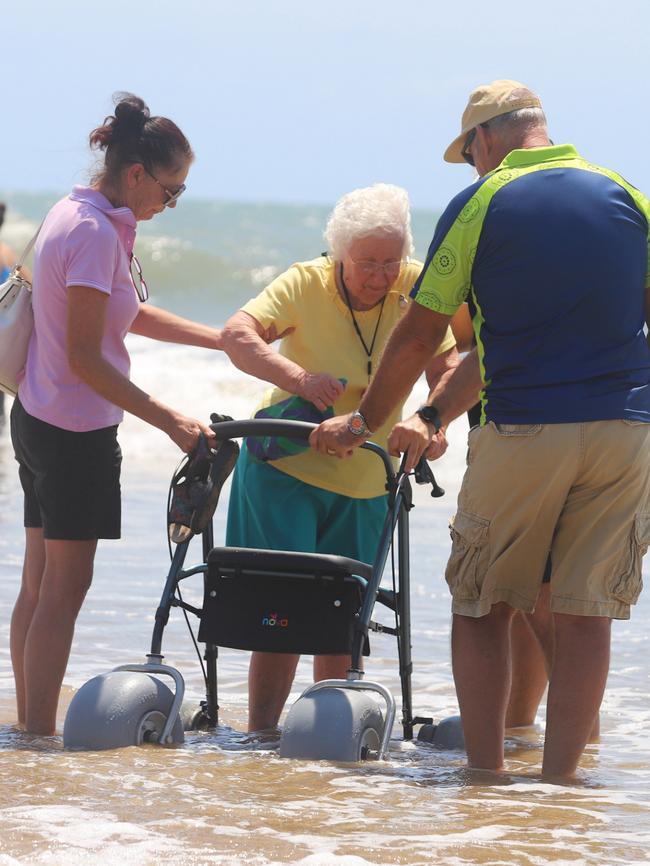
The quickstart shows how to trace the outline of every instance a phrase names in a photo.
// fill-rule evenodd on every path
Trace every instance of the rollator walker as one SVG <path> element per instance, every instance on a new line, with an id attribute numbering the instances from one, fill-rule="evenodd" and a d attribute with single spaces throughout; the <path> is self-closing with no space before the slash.
<path id="1" fill-rule="evenodd" d="M 372 565 L 342 556 L 230 547 L 214 547 L 212 518 L 221 487 L 234 467 L 240 449 L 235 439 L 246 437 L 284 437 L 305 442 L 316 425 L 298 421 L 252 419 L 236 421 L 213 415 L 211 425 L 220 444 L 216 451 L 188 457 L 171 485 L 184 485 L 191 512 L 184 525 L 174 524 L 176 547 L 156 614 L 150 649 L 143 664 L 126 664 L 91 679 L 75 693 L 64 723 L 64 748 L 76 750 L 97 750 L 152 743 L 168 746 L 183 743 L 185 730 L 214 730 L 219 724 L 217 665 L 219 647 L 310 655 L 349 654 L 352 661 L 345 680 L 329 679 L 308 686 L 290 708 L 282 729 L 279 748 L 281 757 L 352 762 L 385 758 L 397 711 L 394 697 L 383 684 L 364 679 L 362 657 L 369 652 L 369 632 L 391 634 L 397 642 L 401 691 L 401 726 L 404 739 L 413 739 L 415 725 L 422 725 L 419 738 L 446 748 L 462 747 L 462 731 L 455 716 L 434 726 L 431 718 L 413 717 L 411 682 L 409 511 L 413 505 L 411 483 L 402 466 L 396 473 L 387 452 L 370 441 L 360 446 L 381 460 L 387 477 L 388 509 Z M 173 607 L 199 618 L 198 640 L 205 645 L 202 665 L 206 690 L 205 699 L 195 706 L 184 701 L 185 687 L 181 672 L 163 663 L 162 638 Z M 198 609 L 183 600 L 179 585 L 199 573 L 203 578 L 203 606 Z M 432 485 L 432 496 L 443 495 L 424 458 L 414 472 L 416 483 Z M 184 568 L 193 536 L 201 535 L 203 562 Z M 394 613 L 394 626 L 383 625 L 371 619 L 377 602 Z M 390 556 L 393 588 L 379 586 Z M 394 535 L 397 539 L 397 574 L 393 554 Z"/>

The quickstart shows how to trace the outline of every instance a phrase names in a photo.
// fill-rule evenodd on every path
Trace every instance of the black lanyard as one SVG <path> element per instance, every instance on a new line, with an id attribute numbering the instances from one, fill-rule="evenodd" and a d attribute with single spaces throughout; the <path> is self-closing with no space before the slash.
<path id="1" fill-rule="evenodd" d="M 372 374 L 372 355 L 383 311 L 386 295 L 382 298 L 380 312 L 375 327 L 370 347 L 368 347 L 363 336 L 353 310 L 350 299 L 348 290 L 343 277 L 343 266 L 341 263 L 340 272 L 340 279 L 346 303 L 351 315 L 354 328 L 368 359 L 367 366 L 368 382 Z"/>

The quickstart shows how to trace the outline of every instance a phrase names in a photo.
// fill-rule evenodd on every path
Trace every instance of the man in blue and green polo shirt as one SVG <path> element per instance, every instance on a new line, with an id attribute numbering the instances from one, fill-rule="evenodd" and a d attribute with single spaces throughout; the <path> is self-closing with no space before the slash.
<path id="1" fill-rule="evenodd" d="M 377 372 L 356 413 L 323 423 L 313 437 L 315 447 L 344 455 L 382 422 L 393 403 L 407 393 L 441 338 L 451 316 L 466 299 L 471 309 L 480 365 L 482 420 L 470 434 L 468 464 L 452 526 L 452 549 L 446 573 L 453 600 L 452 656 L 469 764 L 498 771 L 503 765 L 504 714 L 509 690 L 509 626 L 515 610 L 533 610 L 549 550 L 553 563 L 551 598 L 557 647 L 549 687 L 543 771 L 549 777 L 574 773 L 601 703 L 608 670 L 611 618 L 626 618 L 641 589 L 641 559 L 650 541 L 650 355 L 643 328 L 649 317 L 647 303 L 650 202 L 617 174 L 589 163 L 570 145 L 551 145 L 539 97 L 519 82 L 499 81 L 475 89 L 463 116 L 461 132 L 446 151 L 446 160 L 474 164 L 481 178 L 451 201 L 438 224 L 422 274 L 414 290 L 416 302 L 394 331 Z M 416 415 L 396 426 L 388 443 L 393 453 L 407 452 L 412 466 L 439 432 L 475 395 L 470 358 Z"/>

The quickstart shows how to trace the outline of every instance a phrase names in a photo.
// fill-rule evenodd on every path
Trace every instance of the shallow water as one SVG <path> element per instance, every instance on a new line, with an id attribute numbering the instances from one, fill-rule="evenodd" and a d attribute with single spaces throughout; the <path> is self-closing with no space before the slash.
<path id="1" fill-rule="evenodd" d="M 130 866 L 297 863 L 312 866 L 383 864 L 559 864 L 607 866 L 650 863 L 650 712 L 649 595 L 643 596 L 630 621 L 614 625 L 610 681 L 602 709 L 602 743 L 587 748 L 575 785 L 555 786 L 540 782 L 543 706 L 536 727 L 512 733 L 508 740 L 504 777 L 467 773 L 462 755 L 401 741 L 396 727 L 387 761 L 355 766 L 282 761 L 273 749 L 245 749 L 247 653 L 221 650 L 219 672 L 221 726 L 217 734 L 194 733 L 181 748 L 134 747 L 105 753 L 65 753 L 60 738 L 31 739 L 16 733 L 13 687 L 8 648 L 9 617 L 17 593 L 23 549 L 22 500 L 6 428 L 0 432 L 0 866 L 19 864 Z M 186 202 L 144 228 L 137 247 L 153 296 L 180 312 L 218 323 L 294 259 L 310 258 L 321 250 L 325 209 Z M 60 708 L 60 727 L 72 695 L 88 678 L 121 664 L 144 661 L 168 564 L 165 513 L 168 481 L 180 456 L 163 435 L 128 417 L 119 433 L 124 453 L 123 540 L 100 543 L 94 582 L 79 620 Z M 414 711 L 439 718 L 457 712 L 449 660 L 449 596 L 442 576 L 449 546 L 447 526 L 464 466 L 466 427 L 459 421 L 452 428 L 450 450 L 435 470 L 448 495 L 437 501 L 418 489 L 411 519 Z M 261 385 L 231 369 L 219 354 L 131 340 L 134 381 L 181 411 L 206 419 L 212 410 L 247 418 L 259 395 Z M 190 697 L 202 698 L 201 670 L 181 614 L 174 610 L 164 640 L 165 661 L 182 671 Z M 18 248 L 29 238 L 52 196 L 15 197 L 2 235 Z M 399 694 L 395 645 L 390 636 L 375 636 L 366 674 Z M 414 216 L 416 245 L 422 257 L 430 238 L 435 217 L 422 213 Z M 310 682 L 310 660 L 301 661 L 292 699 Z M 186 600 L 200 602 L 200 579 L 183 590 Z M 216 515 L 215 540 L 223 540 L 223 502 Z M 201 556 L 198 544 L 187 560 Z M 422 387 L 411 403 L 422 402 Z"/>
<path id="2" fill-rule="evenodd" d="M 134 747 L 105 753 L 65 753 L 58 738 L 27 738 L 14 731 L 13 689 L 8 651 L 8 621 L 17 589 L 22 552 L 21 500 L 6 428 L 0 443 L 0 864 L 82 864 L 90 859 L 100 866 L 153 866 L 157 864 L 308 864 L 312 866 L 380 864 L 610 864 L 650 863 L 650 752 L 647 735 L 650 718 L 647 616 L 650 611 L 648 597 L 643 597 L 630 622 L 615 624 L 610 681 L 603 708 L 601 744 L 588 747 L 575 784 L 557 787 L 540 781 L 543 706 L 538 727 L 512 733 L 508 740 L 506 772 L 502 778 L 466 772 L 462 755 L 400 741 L 397 727 L 387 761 L 348 766 L 282 760 L 273 749 L 247 749 L 241 739 L 245 727 L 247 653 L 221 650 L 219 671 L 222 726 L 217 733 L 191 733 L 182 748 Z M 124 452 L 124 538 L 101 544 L 94 583 L 80 618 L 63 694 L 60 721 L 75 689 L 95 674 L 122 663 L 143 661 L 168 563 L 164 526 L 167 484 L 178 457 L 171 443 L 131 418 L 120 433 Z M 447 496 L 437 501 L 418 488 L 411 523 L 415 711 L 438 718 L 456 712 L 449 660 L 449 601 L 442 574 L 448 549 L 447 524 L 463 467 L 465 430 L 460 421 L 452 430 L 450 451 L 435 469 Z M 164 392 L 171 403 L 203 417 L 216 408 L 245 418 L 260 388 L 229 368 L 217 355 L 172 347 L 155 347 L 133 340 L 134 379 L 153 392 L 160 391 L 160 369 L 165 370 Z M 182 671 L 190 696 L 203 695 L 200 669 L 182 616 L 174 610 L 164 640 L 165 661 Z M 395 646 L 390 636 L 376 636 L 366 674 L 399 694 Z M 309 683 L 310 665 L 307 659 L 300 664 L 293 697 Z M 216 514 L 215 539 L 223 538 L 223 503 Z M 199 579 L 185 597 L 200 601 Z M 188 559 L 200 558 L 199 545 Z"/>

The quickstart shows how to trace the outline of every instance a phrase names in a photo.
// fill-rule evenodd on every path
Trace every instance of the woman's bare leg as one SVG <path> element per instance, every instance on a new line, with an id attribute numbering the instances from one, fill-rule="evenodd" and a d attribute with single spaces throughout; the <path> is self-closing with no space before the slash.
<path id="1" fill-rule="evenodd" d="M 530 614 L 519 612 L 513 618 L 510 637 L 511 643 L 512 678 L 509 702 L 506 717 L 506 727 L 519 727 L 534 724 L 539 704 L 544 694 L 553 662 L 554 646 L 554 633 L 552 615 L 550 609 L 550 584 L 544 583 L 540 591 L 534 612 Z"/>
<path id="2" fill-rule="evenodd" d="M 318 682 L 325 679 L 346 679 L 347 672 L 351 665 L 351 659 L 349 655 L 322 655 L 320 656 L 314 656 L 314 662 L 313 666 L 314 676 L 314 682 Z"/>
<path id="3" fill-rule="evenodd" d="M 45 539 L 45 563 L 38 600 L 24 640 L 25 728 L 34 734 L 49 735 L 55 732 L 57 705 L 73 637 L 76 619 L 92 579 L 96 540 L 77 541 Z"/>
<path id="4" fill-rule="evenodd" d="M 248 728 L 249 732 L 264 730 L 276 727 L 292 685 L 299 656 L 285 653 L 253 652 L 249 669 L 249 717 Z"/>
<path id="5" fill-rule="evenodd" d="M 25 687 L 24 664 L 25 641 L 38 601 L 45 563 L 45 549 L 42 528 L 25 528 L 26 544 L 21 586 L 12 614 L 10 632 L 10 649 L 15 681 L 18 723 L 22 728 L 25 724 Z"/>

